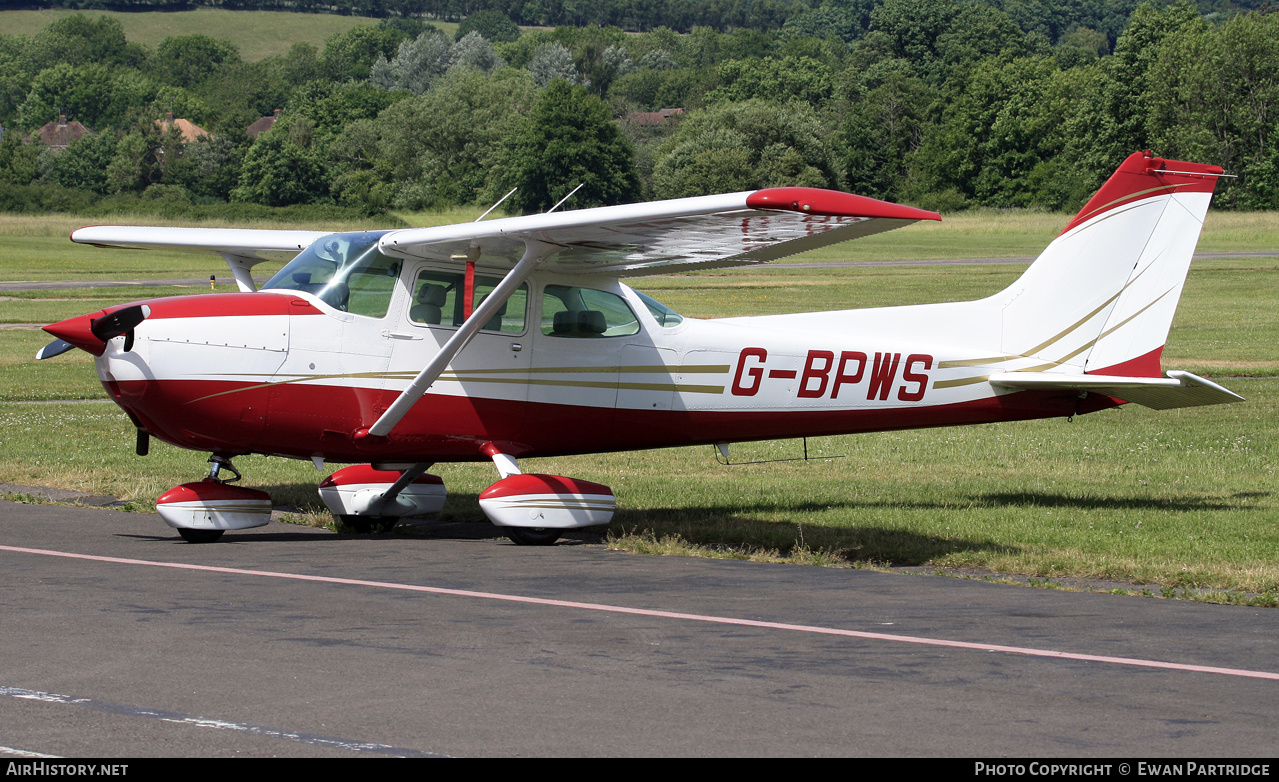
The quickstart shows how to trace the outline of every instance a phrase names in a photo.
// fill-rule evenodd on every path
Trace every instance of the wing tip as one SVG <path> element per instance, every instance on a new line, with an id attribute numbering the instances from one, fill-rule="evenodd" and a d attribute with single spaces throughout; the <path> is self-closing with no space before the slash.
<path id="1" fill-rule="evenodd" d="M 831 216 L 941 221 L 939 213 L 839 191 L 805 187 L 778 187 L 754 191 L 747 196 L 746 203 L 749 208 L 760 209 L 785 210 L 824 216 Z"/>

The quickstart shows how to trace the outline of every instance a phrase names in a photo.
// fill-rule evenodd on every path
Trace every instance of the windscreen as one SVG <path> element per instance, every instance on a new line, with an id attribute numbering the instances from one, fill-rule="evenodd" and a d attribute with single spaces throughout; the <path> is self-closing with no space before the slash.
<path id="1" fill-rule="evenodd" d="M 312 294 L 335 309 L 369 317 L 385 317 L 401 266 L 401 261 L 380 254 L 377 249 L 377 241 L 386 231 L 332 234 L 321 238 L 305 249 L 262 286 L 262 290 L 294 290 Z"/>

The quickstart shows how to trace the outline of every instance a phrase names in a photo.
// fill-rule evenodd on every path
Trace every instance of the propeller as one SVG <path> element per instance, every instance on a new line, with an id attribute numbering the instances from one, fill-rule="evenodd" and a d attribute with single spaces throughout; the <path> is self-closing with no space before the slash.
<path id="1" fill-rule="evenodd" d="M 91 322 L 90 331 L 99 339 L 106 342 L 115 337 L 124 335 L 126 339 L 123 348 L 124 352 L 128 352 L 132 349 L 134 340 L 134 329 L 150 315 L 150 308 L 145 305 L 133 305 L 116 310 L 101 318 L 95 319 Z"/>
<path id="2" fill-rule="evenodd" d="M 37 360 L 47 359 L 61 354 L 77 347 L 71 343 L 61 339 L 56 339 L 39 350 L 36 355 Z"/>
<path id="3" fill-rule="evenodd" d="M 58 338 L 36 353 L 37 360 L 57 356 L 73 347 L 78 347 L 96 356 L 102 356 L 107 341 L 118 336 L 125 336 L 124 352 L 132 350 L 134 339 L 134 329 L 152 313 L 150 307 L 143 304 L 119 308 L 96 318 L 91 315 L 80 316 L 47 326 L 43 329 Z"/>

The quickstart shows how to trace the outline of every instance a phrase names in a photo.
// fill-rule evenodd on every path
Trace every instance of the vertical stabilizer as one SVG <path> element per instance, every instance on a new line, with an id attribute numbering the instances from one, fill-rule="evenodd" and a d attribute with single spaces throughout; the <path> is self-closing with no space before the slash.
<path id="1" fill-rule="evenodd" d="M 1017 282 L 995 298 L 1003 300 L 1003 348 L 1009 356 L 1023 356 L 1043 362 L 1029 370 L 1154 377 L 1161 376 L 1159 357 L 1165 342 L 1215 184 L 1222 171 L 1221 167 L 1155 158 L 1149 151 L 1131 155 Z"/>

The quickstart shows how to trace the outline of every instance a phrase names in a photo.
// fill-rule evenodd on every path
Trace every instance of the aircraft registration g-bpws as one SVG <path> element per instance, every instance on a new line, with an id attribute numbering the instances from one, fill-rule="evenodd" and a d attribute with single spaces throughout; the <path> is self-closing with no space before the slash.
<path id="1" fill-rule="evenodd" d="M 1161 372 L 1160 358 L 1220 167 L 1160 159 L 1147 152 L 1131 155 L 1037 260 L 1008 289 L 979 301 L 710 320 L 688 319 L 618 281 L 623 277 L 759 263 L 924 220 L 941 219 L 935 213 L 827 190 L 786 188 L 508 218 L 431 228 L 331 234 L 303 231 L 121 227 L 90 227 L 74 232 L 72 241 L 107 247 L 183 249 L 221 254 L 243 292 L 166 298 L 114 307 L 45 327 L 57 340 L 38 354 L 42 359 L 76 346 L 94 354 L 101 382 L 137 428 L 139 455 L 153 436 L 183 448 L 212 452 L 210 477 L 172 489 L 157 501 L 164 519 L 189 541 L 213 541 L 224 531 L 266 524 L 271 502 L 264 492 L 229 485 L 230 458 L 248 452 L 350 464 L 322 481 L 320 494 L 331 511 L 357 527 L 385 526 L 401 517 L 438 511 L 446 497 L 443 482 L 425 471 L 435 462 L 493 460 L 501 477 L 478 498 L 486 515 L 520 544 L 549 544 L 566 529 L 608 523 L 616 506 L 609 487 L 564 476 L 520 474 L 517 458 L 1071 416 L 1131 402 L 1159 409 L 1238 401 L 1242 397 L 1188 372 Z M 289 260 L 258 292 L 249 273 L 255 263 Z"/>

